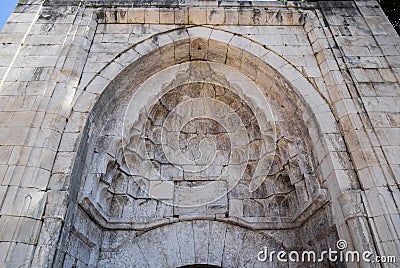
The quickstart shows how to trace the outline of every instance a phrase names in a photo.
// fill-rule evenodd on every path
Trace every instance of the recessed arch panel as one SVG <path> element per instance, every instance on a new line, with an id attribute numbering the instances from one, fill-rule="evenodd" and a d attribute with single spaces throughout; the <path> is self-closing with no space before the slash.
<path id="1" fill-rule="evenodd" d="M 71 203 L 71 211 L 78 211 L 68 219 L 72 225 L 87 217 L 103 230 L 102 236 L 126 234 L 126 241 L 138 238 L 141 232 L 166 228 L 173 222 L 210 220 L 273 236 L 285 249 L 306 247 L 308 240 L 321 244 L 330 236 L 330 241 L 337 236 L 333 221 L 324 222 L 321 228 L 322 237 L 301 237 L 302 233 L 324 219 L 331 219 L 330 197 L 337 189 L 335 181 L 326 182 L 323 176 L 335 172 L 332 166 L 330 140 L 318 138 L 338 133 L 329 107 L 311 84 L 297 70 L 267 49 L 257 44 L 246 46 L 250 51 L 234 46 L 250 41 L 234 35 L 231 39 L 235 42 L 225 43 L 199 36 L 193 30 L 188 33 L 191 38 L 173 38 L 178 32 L 167 33 L 135 46 L 109 64 L 87 87 L 87 95 L 98 85 L 99 80 L 110 81 L 93 106 L 83 136 L 86 143 L 81 145 L 80 157 L 74 166 L 85 164 L 85 173 L 73 173 L 78 193 L 75 205 Z M 212 151 L 212 160 L 218 159 L 218 165 L 210 165 L 203 156 Z M 225 121 L 232 114 L 232 119 L 238 130 L 231 129 Z M 108 252 L 102 260 L 105 264 L 113 258 Z M 180 156 L 186 164 L 178 161 L 177 151 L 184 151 Z M 143 56 L 135 60 L 128 57 L 138 53 Z M 172 120 L 167 116 L 180 115 L 180 120 Z M 183 125 L 177 128 L 171 123 L 180 121 Z M 212 173 L 202 171 L 211 167 Z M 67 224 L 63 233 L 69 233 Z M 170 145 L 176 140 L 176 148 Z M 106 252 L 104 248 L 97 248 L 101 252 Z M 79 107 L 81 99 L 75 105 Z M 229 163 L 234 163 L 232 170 Z"/>

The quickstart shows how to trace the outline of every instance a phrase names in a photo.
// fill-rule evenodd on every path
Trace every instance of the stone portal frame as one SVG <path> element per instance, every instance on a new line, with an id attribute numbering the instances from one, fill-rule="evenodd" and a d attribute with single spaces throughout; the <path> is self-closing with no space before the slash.
<path id="1" fill-rule="evenodd" d="M 297 104 L 302 113 L 303 120 L 310 123 L 309 132 L 313 147 L 314 156 L 317 163 L 319 176 L 326 179 L 325 184 L 328 189 L 335 215 L 335 221 L 340 237 L 346 239 L 356 250 L 361 248 L 359 241 L 365 241 L 365 237 L 357 237 L 358 233 L 347 230 L 353 223 L 348 221 L 343 217 L 342 210 L 348 209 L 345 205 L 339 202 L 343 197 L 346 201 L 347 192 L 355 188 L 356 183 L 346 172 L 350 166 L 349 161 L 343 154 L 346 150 L 335 119 L 326 100 L 302 73 L 298 71 L 295 67 L 278 55 L 264 46 L 249 39 L 230 32 L 204 27 L 195 26 L 181 28 L 171 31 L 158 34 L 138 44 L 134 45 L 119 55 L 95 76 L 73 105 L 73 111 L 84 112 L 91 111 L 85 130 L 81 129 L 77 135 L 81 135 L 80 153 L 76 158 L 74 153 L 66 159 L 65 155 L 59 154 L 57 158 L 64 157 L 63 161 L 74 163 L 70 183 L 72 201 L 69 206 L 66 219 L 67 227 L 73 215 L 73 209 L 79 187 L 80 173 L 83 168 L 79 163 L 84 163 L 87 150 L 86 138 L 93 135 L 90 125 L 93 120 L 93 114 L 102 114 L 103 105 L 114 98 L 119 92 L 107 90 L 107 88 L 114 90 L 124 88 L 126 84 L 121 85 L 119 79 L 125 75 L 124 70 L 132 64 L 142 66 L 141 75 L 156 72 L 169 66 L 191 60 L 207 60 L 225 64 L 237 69 L 247 76 L 257 84 L 261 84 L 265 82 L 261 74 L 266 71 L 275 73 L 276 76 L 282 77 L 287 84 L 287 90 L 294 89 L 290 94 L 295 94 L 298 98 Z M 157 54 L 160 61 L 150 62 L 155 65 L 147 66 L 146 57 Z M 364 229 L 368 229 L 365 219 L 361 217 L 356 219 L 354 223 Z M 138 84 L 142 82 L 139 77 L 133 77 L 126 80 Z M 41 233 L 41 238 L 49 234 L 45 225 Z M 175 47 L 173 51 L 164 49 L 171 44 Z M 74 124 L 74 118 L 70 118 L 67 126 Z M 62 234 L 60 242 L 61 247 L 66 234 Z M 40 245 L 40 238 L 37 250 L 46 245 Z"/>
<path id="2" fill-rule="evenodd" d="M 16 120 L 2 129 L 1 139 L 4 145 L 0 173 L 6 181 L 0 188 L 0 197 L 3 201 L 1 221 L 8 228 L 3 229 L 0 257 L 4 262 L 14 264 L 24 263 L 36 266 L 53 256 L 50 252 L 54 249 L 63 222 L 71 191 L 66 191 L 70 183 L 70 168 L 76 156 L 76 146 L 81 136 L 82 125 L 87 118 L 87 112 L 84 107 L 92 107 L 96 96 L 84 93 L 91 103 L 74 109 L 82 109 L 82 113 L 74 112 L 70 117 L 72 100 L 84 87 L 81 75 L 96 31 L 97 23 L 144 23 L 146 18 L 144 13 L 143 21 L 130 21 L 121 14 L 131 16 L 139 5 L 152 13 L 148 22 L 154 24 L 169 24 L 174 27 L 179 24 L 241 25 L 232 30 L 242 33 L 247 25 L 261 25 L 249 19 L 254 15 L 272 15 L 272 20 L 264 21 L 262 25 L 299 25 L 307 36 L 307 49 L 311 47 L 321 72 L 316 72 L 311 80 L 325 97 L 335 116 L 346 142 L 347 150 L 339 153 L 351 156 L 357 175 L 352 174 L 353 191 L 342 192 L 338 209 L 342 210 L 354 239 L 373 236 L 374 244 L 381 255 L 398 254 L 399 213 L 398 208 L 398 150 L 397 135 L 399 106 L 398 83 L 400 79 L 398 37 L 375 0 L 361 1 L 322 1 L 310 3 L 248 2 L 244 5 L 235 2 L 203 1 L 195 12 L 185 13 L 195 1 L 184 1 L 185 8 L 181 8 L 182 1 L 177 2 L 172 13 L 170 5 L 156 1 L 115 1 L 117 8 L 112 7 L 105 1 L 22 0 L 0 34 L 1 39 L 7 43 L 2 52 L 2 72 L 7 69 L 1 87 L 3 111 L 18 113 L 22 111 L 34 119 Z M 371 239 L 359 242 L 358 248 L 370 249 Z M 358 223 L 367 216 L 371 229 Z M 34 106 L 24 106 L 27 98 L 36 100 Z M 204 16 L 226 8 L 204 22 Z M 27 78 L 18 74 L 33 74 L 32 67 L 36 69 L 34 78 Z M 278 13 L 285 14 L 282 21 L 275 15 L 270 6 Z M 171 16 L 176 19 L 183 14 L 188 20 L 171 20 Z M 32 264 L 32 254 L 38 244 L 36 255 Z M 369 62 L 371 55 L 379 62 Z M 280 12 L 290 8 L 294 13 Z M 106 15 L 96 17 L 99 10 Z M 66 118 L 71 122 L 65 130 Z M 123 6 L 121 13 L 114 11 Z M 258 5 L 269 8 L 263 11 Z M 225 12 L 225 21 L 220 15 Z M 59 144 L 62 133 L 63 143 Z M 23 173 L 24 181 L 20 182 Z M 29 210 L 25 209 L 30 202 Z"/>

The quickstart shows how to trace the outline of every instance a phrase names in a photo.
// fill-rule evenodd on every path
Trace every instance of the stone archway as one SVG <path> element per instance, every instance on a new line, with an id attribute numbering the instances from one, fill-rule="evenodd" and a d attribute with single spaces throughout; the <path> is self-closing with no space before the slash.
<path id="1" fill-rule="evenodd" d="M 313 136 L 309 131 L 318 128 L 313 117 L 290 84 L 274 70 L 260 61 L 259 65 L 250 63 L 239 71 L 226 64 L 226 59 L 221 63 L 204 63 L 201 57 L 207 57 L 217 46 L 225 46 L 227 50 L 233 50 L 231 57 L 259 60 L 242 50 L 210 40 L 206 41 L 200 38 L 173 43 L 146 55 L 120 73 L 118 77 L 112 81 L 92 111 L 92 121 L 87 123 L 87 133 L 91 135 L 81 151 L 88 151 L 87 155 L 82 154 L 79 161 L 87 163 L 88 169 L 86 174 L 75 174 L 78 181 L 82 177 L 86 178 L 80 190 L 77 209 L 71 208 L 74 214 L 70 219 L 72 224 L 71 233 L 67 224 L 64 228 L 65 237 L 86 247 L 95 260 L 102 259 L 99 255 L 105 250 L 98 238 L 108 235 L 118 236 L 128 232 L 130 239 L 137 237 L 140 233 L 158 229 L 178 221 L 214 220 L 227 223 L 231 226 L 241 226 L 272 237 L 286 249 L 304 249 L 310 244 L 316 243 L 332 244 L 337 238 L 335 223 L 331 220 L 331 210 L 329 198 L 322 186 L 321 169 L 325 155 L 320 155 L 313 150 L 321 144 L 312 142 Z M 279 127 L 281 141 L 272 139 L 273 143 L 277 142 L 279 150 L 278 158 L 271 158 L 271 166 L 277 168 L 276 173 L 270 175 L 266 170 L 262 176 L 274 175 L 269 187 L 265 186 L 256 201 L 243 193 L 243 188 L 238 190 L 236 195 L 221 203 L 213 204 L 212 215 L 198 211 L 185 211 L 176 215 L 173 204 L 159 205 L 158 199 L 167 200 L 172 195 L 158 196 L 153 194 L 175 193 L 175 189 L 163 184 L 163 179 L 149 180 L 149 189 L 150 197 L 141 196 L 140 189 L 133 187 L 133 194 L 121 193 L 121 187 L 131 176 L 152 177 L 151 173 L 143 174 L 144 169 L 138 168 L 139 174 L 131 173 L 131 164 L 137 161 L 123 153 L 124 137 L 117 137 L 113 131 L 123 129 L 120 118 L 127 119 L 120 112 L 125 111 L 133 94 L 140 93 L 140 87 L 147 83 L 150 87 L 150 96 L 162 101 L 158 95 L 165 87 L 167 92 L 175 89 L 178 77 L 187 75 L 181 67 L 193 63 L 214 66 L 210 77 L 204 76 L 198 81 L 194 80 L 190 83 L 206 82 L 234 92 L 242 100 L 250 101 L 249 111 L 264 107 L 265 103 L 259 103 L 264 97 L 273 103 L 273 109 L 283 123 Z M 169 58 L 159 57 L 164 50 L 167 56 L 173 46 L 175 54 L 177 46 L 182 46 L 189 57 L 177 63 L 168 62 Z M 264 203 L 257 208 L 257 203 L 267 200 L 271 185 L 282 185 L 272 196 L 277 201 Z M 82 222 L 88 223 L 94 230 L 89 238 L 79 230 Z M 149 209 L 140 209 L 133 199 L 149 198 Z M 139 218 L 128 219 L 124 218 L 124 211 L 139 211 Z M 58 256 L 58 262 L 65 262 L 68 251 L 73 248 L 68 248 Z M 151 217 L 147 217 L 152 206 L 161 209 L 161 214 L 153 213 Z M 202 69 L 187 68 L 201 77 Z M 293 144 L 300 146 L 301 156 L 293 149 Z M 268 126 L 268 111 L 261 126 Z M 303 233 L 309 233 L 314 231 L 314 235 L 310 235 L 299 240 Z M 257 91 L 265 95 L 262 99 L 253 94 Z M 151 68 L 143 66 L 148 62 L 156 64 Z M 262 209 L 267 207 L 278 213 L 274 214 Z M 251 74 L 251 66 L 256 66 L 254 75 Z M 174 81 L 166 82 L 169 77 L 175 77 Z M 158 190 L 150 185 L 156 186 L 163 185 Z M 222 80 L 218 72 L 226 76 Z M 146 106 L 147 101 L 139 98 Z M 170 71 L 173 75 L 164 75 Z M 159 149 L 153 149 L 153 155 Z M 309 126 L 304 128 L 305 121 Z M 321 150 L 327 147 L 322 144 Z M 244 211 L 252 213 L 244 215 Z M 105 261 L 113 258 L 108 256 Z M 135 136 L 129 136 L 130 141 Z M 293 243 L 297 239 L 300 243 Z M 227 191 L 224 187 L 221 192 Z"/>

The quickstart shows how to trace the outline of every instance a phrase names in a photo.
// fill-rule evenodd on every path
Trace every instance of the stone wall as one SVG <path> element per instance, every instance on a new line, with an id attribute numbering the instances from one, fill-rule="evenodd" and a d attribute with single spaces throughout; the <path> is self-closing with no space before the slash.
<path id="1" fill-rule="evenodd" d="M 195 264 L 206 264 L 227 267 L 254 267 L 266 265 L 257 261 L 257 253 L 263 245 L 272 250 L 326 250 L 328 246 L 335 249 L 338 238 L 347 240 L 349 249 L 399 257 L 400 248 L 399 185 L 399 78 L 400 40 L 375 1 L 325 1 L 308 3 L 187 1 L 165 3 L 154 1 L 115 1 L 111 4 L 100 1 L 25 1 L 19 3 L 0 34 L 0 119 L 0 263 L 6 267 L 114 267 L 176 267 Z"/>

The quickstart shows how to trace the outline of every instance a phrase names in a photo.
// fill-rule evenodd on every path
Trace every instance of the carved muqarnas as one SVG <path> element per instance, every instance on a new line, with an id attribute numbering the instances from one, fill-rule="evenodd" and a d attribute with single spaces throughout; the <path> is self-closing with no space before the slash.
<path id="1" fill-rule="evenodd" d="M 110 120 L 104 129 L 98 144 L 97 162 L 108 161 L 107 168 L 93 177 L 98 189 L 92 202 L 98 211 L 110 220 L 129 222 L 140 222 L 171 217 L 211 215 L 222 217 L 238 217 L 248 221 L 279 222 L 293 222 L 311 205 L 319 187 L 313 175 L 312 163 L 308 156 L 306 141 L 301 136 L 301 131 L 294 122 L 294 115 L 286 114 L 277 107 L 275 111 L 283 120 L 276 120 L 254 104 L 252 99 L 245 95 L 243 90 L 213 71 L 207 63 L 191 63 L 189 71 L 178 74 L 173 82 L 163 86 L 162 92 L 147 103 L 142 104 L 138 114 L 129 115 L 131 105 L 138 105 L 138 101 L 128 104 L 127 112 L 121 120 Z M 121 130 L 123 137 L 116 135 L 115 129 Z"/>

